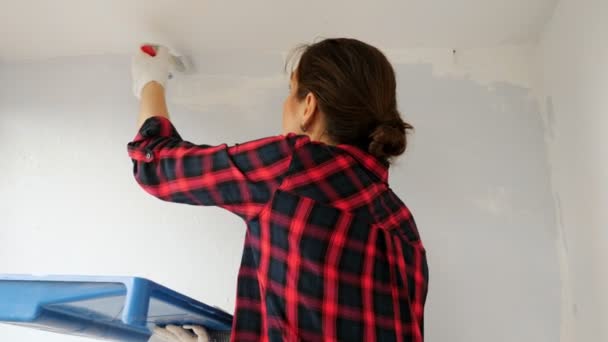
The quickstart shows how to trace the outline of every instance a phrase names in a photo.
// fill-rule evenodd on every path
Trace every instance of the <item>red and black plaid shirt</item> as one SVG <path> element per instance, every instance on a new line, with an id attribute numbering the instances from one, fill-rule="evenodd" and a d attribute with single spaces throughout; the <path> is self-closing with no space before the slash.
<path id="1" fill-rule="evenodd" d="M 213 205 L 222 207 L 242 217 L 248 225 L 238 279 L 236 309 L 231 339 L 238 341 L 423 341 L 423 314 L 427 291 L 428 271 L 425 252 L 411 213 L 387 185 L 388 167 L 362 150 L 347 145 L 331 146 L 310 141 L 307 137 L 294 135 L 271 137 L 230 147 L 197 145 L 184 141 L 167 118 L 155 117 L 145 122 L 135 140 L 128 145 L 129 155 L 133 159 L 135 179 L 147 192 L 163 200 L 196 205 Z"/>

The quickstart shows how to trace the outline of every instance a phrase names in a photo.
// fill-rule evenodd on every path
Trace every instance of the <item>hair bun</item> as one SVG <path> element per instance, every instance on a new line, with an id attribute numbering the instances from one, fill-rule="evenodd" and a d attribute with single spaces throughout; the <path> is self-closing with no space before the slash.
<path id="1" fill-rule="evenodd" d="M 403 154 L 406 148 L 406 130 L 412 128 L 411 126 L 400 119 L 393 119 L 380 124 L 375 128 L 370 137 L 371 141 L 369 147 L 369 152 L 376 157 L 382 159 L 389 159 Z"/>

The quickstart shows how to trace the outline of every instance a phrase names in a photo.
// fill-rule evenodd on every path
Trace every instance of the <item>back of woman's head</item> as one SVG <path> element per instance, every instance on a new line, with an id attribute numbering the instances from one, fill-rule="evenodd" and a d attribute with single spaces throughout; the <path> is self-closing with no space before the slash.
<path id="1" fill-rule="evenodd" d="M 297 83 L 297 98 L 304 99 L 308 93 L 313 93 L 316 97 L 319 109 L 324 114 L 328 135 L 334 143 L 353 145 L 367 151 L 381 160 L 387 161 L 404 153 L 407 143 L 407 131 L 413 129 L 411 125 L 403 121 L 397 108 L 395 75 L 392 66 L 383 53 L 376 48 L 358 40 L 345 38 L 324 39 L 314 44 L 301 46 L 296 51 L 300 57 L 294 72 Z"/>

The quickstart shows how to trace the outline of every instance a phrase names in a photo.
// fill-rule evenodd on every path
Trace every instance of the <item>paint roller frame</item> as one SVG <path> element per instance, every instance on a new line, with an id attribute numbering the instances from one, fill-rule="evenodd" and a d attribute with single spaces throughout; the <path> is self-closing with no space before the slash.
<path id="1" fill-rule="evenodd" d="M 190 74 L 194 73 L 194 66 L 192 62 L 188 57 L 181 55 L 170 49 L 170 63 L 172 71 L 177 72 L 184 74 Z M 140 47 L 141 51 L 147 54 L 152 57 L 155 57 L 157 54 L 158 45 L 147 44 Z M 173 73 L 169 73 L 169 78 L 173 78 Z"/>

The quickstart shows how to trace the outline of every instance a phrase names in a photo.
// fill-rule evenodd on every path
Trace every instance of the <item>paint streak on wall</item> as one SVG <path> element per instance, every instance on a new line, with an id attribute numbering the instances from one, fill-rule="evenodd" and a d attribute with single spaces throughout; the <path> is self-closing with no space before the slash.
<path id="1" fill-rule="evenodd" d="M 179 75 L 170 94 L 174 102 L 196 110 L 204 110 L 218 106 L 231 106 L 235 110 L 246 110 L 259 106 L 264 99 L 261 98 L 266 91 L 284 88 L 288 78 L 282 69 L 283 61 L 287 54 L 267 53 L 263 54 L 274 64 L 267 63 L 262 68 L 253 64 L 254 60 L 259 61 L 259 54 L 243 53 L 230 57 L 218 56 L 210 52 L 204 55 L 197 55 L 193 59 L 199 70 L 195 75 Z M 429 48 L 407 49 L 387 49 L 383 50 L 391 62 L 396 65 L 405 64 L 431 65 L 434 77 L 441 78 L 467 79 L 490 88 L 497 84 L 507 84 L 528 89 L 531 96 L 536 97 L 535 74 L 532 69 L 535 49 L 533 45 L 506 45 L 496 48 L 433 49 Z M 266 70 L 267 74 L 261 75 L 259 70 Z M 230 60 L 239 61 L 230 65 Z"/>
<path id="2" fill-rule="evenodd" d="M 433 66 L 433 76 L 438 77 L 444 77 L 465 78 L 486 85 L 491 85 L 495 83 L 505 83 L 526 88 L 532 88 L 533 78 L 531 59 L 534 51 L 534 45 L 504 45 L 496 48 L 464 48 L 454 47 L 450 49 L 431 49 L 427 48 L 396 50 L 387 50 L 386 53 L 393 62 L 399 64 L 429 64 Z"/>

